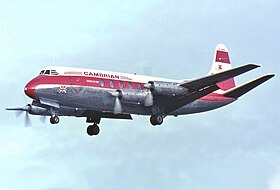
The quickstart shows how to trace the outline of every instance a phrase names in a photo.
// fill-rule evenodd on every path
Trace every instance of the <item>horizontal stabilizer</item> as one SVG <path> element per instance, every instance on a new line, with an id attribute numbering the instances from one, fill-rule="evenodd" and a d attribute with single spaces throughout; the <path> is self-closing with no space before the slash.
<path id="1" fill-rule="evenodd" d="M 229 79 L 244 73 L 254 69 L 260 67 L 259 65 L 249 64 L 242 66 L 232 69 L 218 73 L 208 76 L 198 79 L 197 79 L 180 84 L 180 86 L 191 89 L 195 90 L 199 90 L 200 89 L 208 86 L 211 85 L 222 82 Z"/>
<path id="2" fill-rule="evenodd" d="M 269 74 L 264 76 L 263 76 L 247 83 L 243 85 L 236 87 L 230 90 L 225 93 L 224 92 L 224 96 L 232 98 L 237 98 L 243 95 L 251 90 L 256 87 L 265 82 L 276 75 L 272 74 Z"/>

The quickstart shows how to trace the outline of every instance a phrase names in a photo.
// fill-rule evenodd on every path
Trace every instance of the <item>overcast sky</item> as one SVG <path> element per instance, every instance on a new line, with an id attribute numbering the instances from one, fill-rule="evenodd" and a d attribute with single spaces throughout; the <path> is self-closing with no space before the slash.
<path id="1" fill-rule="evenodd" d="M 142 0 L 108 0 L 74 1 L 0 0 L 0 49 L 1 79 L 0 142 L 0 189 L 51 189 L 152 190 L 156 189 L 229 190 L 243 189 L 266 190 L 280 190 L 280 162 L 279 91 L 280 55 L 279 51 L 280 15 L 280 1 L 276 0 L 233 0 L 226 1 L 218 0 L 209 1 L 203 0 L 192 1 Z M 234 67 L 249 63 L 257 63 L 263 67 L 236 78 L 237 83 L 241 84 L 267 73 L 275 73 L 276 77 L 249 93 L 233 104 L 217 110 L 200 114 L 166 118 L 162 127 L 151 127 L 148 117 L 134 116 L 134 121 L 102 120 L 100 136 L 94 137 L 87 137 L 85 119 L 62 117 L 59 125 L 53 126 L 47 122 L 43 124 L 38 117 L 32 116 L 32 127 L 24 128 L 24 114 L 17 118 L 14 113 L 4 111 L 4 107 L 14 107 L 23 106 L 32 101 L 24 95 L 23 89 L 26 83 L 38 74 L 41 68 L 51 65 L 81 67 L 152 75 L 176 79 L 200 77 L 209 72 L 215 47 L 219 43 L 226 43 Z"/>

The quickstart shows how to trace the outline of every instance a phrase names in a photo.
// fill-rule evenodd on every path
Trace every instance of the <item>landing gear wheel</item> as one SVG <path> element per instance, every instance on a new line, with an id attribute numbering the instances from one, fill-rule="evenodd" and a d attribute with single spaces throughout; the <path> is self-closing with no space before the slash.
<path id="1" fill-rule="evenodd" d="M 58 116 L 54 116 L 50 118 L 50 123 L 53 124 L 58 124 L 59 122 L 59 117 Z"/>
<path id="2" fill-rule="evenodd" d="M 159 115 L 152 115 L 150 118 L 150 122 L 153 126 L 160 125 L 163 123 L 163 116 Z"/>
<path id="3" fill-rule="evenodd" d="M 98 135 L 100 131 L 100 129 L 97 124 L 93 124 L 95 125 L 89 125 L 87 128 L 87 133 L 89 136 Z"/>

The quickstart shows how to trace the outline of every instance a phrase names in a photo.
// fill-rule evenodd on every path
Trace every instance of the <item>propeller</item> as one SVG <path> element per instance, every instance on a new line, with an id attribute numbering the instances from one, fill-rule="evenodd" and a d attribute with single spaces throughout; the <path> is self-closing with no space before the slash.
<path id="1" fill-rule="evenodd" d="M 25 112 L 25 127 L 27 127 L 31 125 L 31 120 L 30 122 L 29 114 L 32 108 L 30 104 L 29 104 L 25 106 L 20 108 L 6 108 L 6 110 L 11 111 L 16 111 L 16 115 L 17 119 L 20 115 L 22 115 L 23 112 Z"/>
<path id="2" fill-rule="evenodd" d="M 40 119 L 40 120 L 44 125 L 46 122 L 46 116 L 41 116 Z"/>
<path id="3" fill-rule="evenodd" d="M 151 66 L 146 66 L 146 68 L 145 66 L 143 70 L 144 74 L 144 75 L 149 76 L 151 76 L 153 71 L 153 67 Z"/>
<path id="4" fill-rule="evenodd" d="M 145 100 L 144 104 L 147 108 L 148 107 L 153 105 L 153 95 L 151 91 L 152 85 L 150 82 L 145 84 L 144 83 L 144 87 L 148 89 L 148 92 L 145 98 Z"/>
<path id="5" fill-rule="evenodd" d="M 31 122 L 30 119 L 29 114 L 27 111 L 25 114 L 25 127 L 27 127 L 31 126 Z"/>
<path id="6" fill-rule="evenodd" d="M 114 114 L 118 114 L 122 113 L 122 107 L 120 99 L 122 98 L 122 92 L 120 90 L 116 90 L 118 91 L 111 92 L 111 95 L 115 97 L 115 101 L 114 110 L 113 109 Z"/>
<path id="7" fill-rule="evenodd" d="M 31 126 L 31 121 L 29 115 L 32 110 L 32 106 L 31 104 L 27 104 L 26 106 L 19 108 L 6 108 L 6 110 L 11 111 L 16 111 L 16 116 L 17 118 L 25 112 L 25 127 L 27 127 Z M 40 120 L 44 123 L 46 119 L 46 117 L 45 116 L 41 116 Z"/>

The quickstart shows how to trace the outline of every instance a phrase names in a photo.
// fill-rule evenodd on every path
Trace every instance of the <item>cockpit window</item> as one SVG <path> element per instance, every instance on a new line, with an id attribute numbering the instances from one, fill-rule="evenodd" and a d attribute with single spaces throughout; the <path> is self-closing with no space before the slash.
<path id="1" fill-rule="evenodd" d="M 47 75 L 58 75 L 58 72 L 55 70 L 43 70 L 38 74 L 40 75 L 44 75 L 42 74 Z"/>
<path id="2" fill-rule="evenodd" d="M 58 75 L 57 71 L 55 70 L 51 70 L 51 75 Z"/>
<path id="3" fill-rule="evenodd" d="M 44 74 L 45 70 L 43 70 L 38 74 L 40 75 Z"/>

